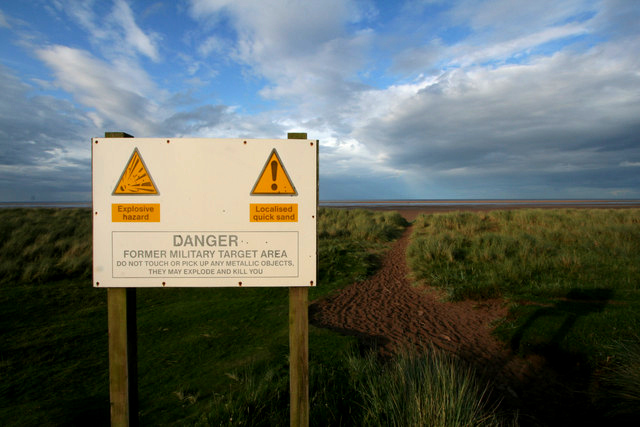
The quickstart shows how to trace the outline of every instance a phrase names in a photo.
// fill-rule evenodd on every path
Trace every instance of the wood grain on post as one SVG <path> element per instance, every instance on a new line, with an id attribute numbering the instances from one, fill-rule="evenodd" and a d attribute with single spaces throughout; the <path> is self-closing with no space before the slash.
<path id="1" fill-rule="evenodd" d="M 107 297 L 109 346 L 109 379 L 111 426 L 136 426 L 138 422 L 137 363 L 136 288 L 107 288 Z M 132 136 L 122 132 L 105 132 L 105 138 L 120 138 Z"/>
<path id="2" fill-rule="evenodd" d="M 289 287 L 289 334 L 290 356 L 290 427 L 305 427 L 309 425 L 309 375 L 308 352 L 308 287 Z M 307 133 L 288 133 L 288 139 L 307 139 Z"/>

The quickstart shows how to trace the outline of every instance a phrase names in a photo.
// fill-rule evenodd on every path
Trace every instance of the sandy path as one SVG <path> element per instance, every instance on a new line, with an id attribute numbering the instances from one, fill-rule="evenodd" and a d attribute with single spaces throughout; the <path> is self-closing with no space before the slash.
<path id="1" fill-rule="evenodd" d="M 471 360 L 483 359 L 492 360 L 504 354 L 507 349 L 490 335 L 492 321 L 506 315 L 506 309 L 499 300 L 479 303 L 468 301 L 457 303 L 442 302 L 436 292 L 413 287 L 409 281 L 405 255 L 411 231 L 410 227 L 388 252 L 378 272 L 366 281 L 356 284 L 311 305 L 312 323 L 317 326 L 333 329 L 375 341 L 383 354 L 392 354 L 399 348 L 408 344 L 423 347 L 431 345 L 441 349 L 453 352 Z"/>

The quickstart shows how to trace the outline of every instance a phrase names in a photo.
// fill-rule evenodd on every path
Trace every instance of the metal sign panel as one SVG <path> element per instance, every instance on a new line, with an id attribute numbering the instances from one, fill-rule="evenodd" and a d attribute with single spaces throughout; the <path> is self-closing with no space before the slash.
<path id="1" fill-rule="evenodd" d="M 280 140 L 181 138 L 92 138 L 93 233 L 93 286 L 98 287 L 149 287 L 314 286 L 316 282 L 317 254 L 316 226 L 317 206 L 317 140 Z"/>

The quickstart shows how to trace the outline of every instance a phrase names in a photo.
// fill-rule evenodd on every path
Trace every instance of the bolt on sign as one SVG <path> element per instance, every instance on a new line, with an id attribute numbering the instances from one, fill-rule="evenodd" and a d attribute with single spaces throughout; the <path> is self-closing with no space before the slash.
<path id="1" fill-rule="evenodd" d="M 317 251 L 316 231 L 318 142 L 314 140 L 280 140 L 180 138 L 92 138 L 93 237 L 93 283 L 95 287 L 153 287 L 312 286 L 316 285 Z"/>

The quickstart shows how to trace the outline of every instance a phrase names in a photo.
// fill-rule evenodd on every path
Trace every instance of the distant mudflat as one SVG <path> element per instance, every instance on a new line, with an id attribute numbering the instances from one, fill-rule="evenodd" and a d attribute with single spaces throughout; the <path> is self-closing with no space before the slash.
<path id="1" fill-rule="evenodd" d="M 640 200 L 555 200 L 492 199 L 488 200 L 379 200 L 359 201 L 353 200 L 331 201 L 320 201 L 320 206 L 352 209 L 357 208 L 379 210 L 394 210 L 399 212 L 409 220 L 413 220 L 418 214 L 457 211 L 485 211 L 501 209 L 513 209 L 534 208 L 549 209 L 572 208 L 603 208 L 607 209 L 622 208 L 640 208 Z"/>

